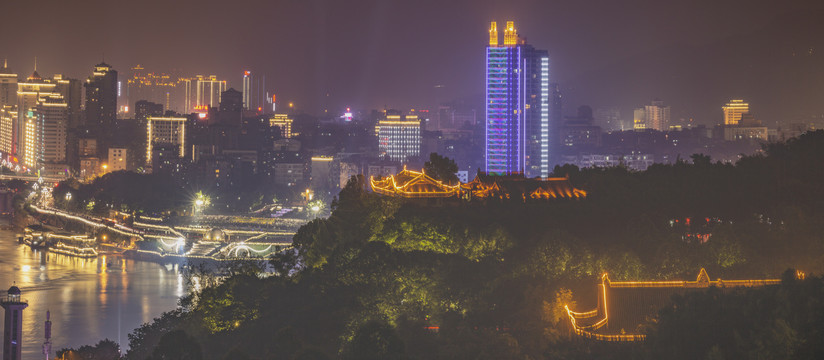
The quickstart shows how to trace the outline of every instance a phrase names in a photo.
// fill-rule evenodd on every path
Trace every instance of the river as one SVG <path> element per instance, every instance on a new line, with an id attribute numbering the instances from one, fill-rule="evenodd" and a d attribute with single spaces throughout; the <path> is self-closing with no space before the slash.
<path id="1" fill-rule="evenodd" d="M 128 333 L 143 324 L 176 307 L 178 299 L 187 292 L 184 278 L 176 266 L 101 256 L 95 259 L 83 259 L 34 250 L 17 242 L 15 232 L 2 230 L 0 234 L 0 294 L 4 296 L 7 289 L 15 282 L 22 292 L 22 298 L 28 300 L 29 306 L 23 312 L 23 359 L 43 358 L 44 324 L 47 309 L 51 311 L 52 331 L 52 358 L 60 348 L 97 344 L 100 339 L 108 338 L 120 344 L 124 353 L 128 346 Z"/>

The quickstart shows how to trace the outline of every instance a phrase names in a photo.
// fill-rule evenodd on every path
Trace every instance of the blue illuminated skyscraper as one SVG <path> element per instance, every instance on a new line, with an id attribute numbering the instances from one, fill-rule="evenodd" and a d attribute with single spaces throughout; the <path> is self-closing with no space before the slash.
<path id="1" fill-rule="evenodd" d="M 549 173 L 549 64 L 548 53 L 544 50 L 537 50 L 518 37 L 513 22 L 508 22 L 504 32 L 504 41 L 502 46 L 498 41 L 497 23 L 492 21 L 490 29 L 490 39 L 486 54 L 486 171 L 491 174 L 504 175 L 518 173 L 531 177 L 547 177 Z"/>

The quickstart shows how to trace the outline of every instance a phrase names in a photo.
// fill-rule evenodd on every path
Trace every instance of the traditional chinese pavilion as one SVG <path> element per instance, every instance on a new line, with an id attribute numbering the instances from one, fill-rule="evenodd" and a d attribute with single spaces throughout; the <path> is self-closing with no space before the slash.
<path id="1" fill-rule="evenodd" d="M 377 193 L 390 196 L 395 196 L 409 198 L 448 198 L 452 197 L 457 198 L 460 196 L 460 184 L 456 185 L 448 185 L 425 174 L 423 170 L 420 172 L 408 170 L 404 167 L 402 171 L 396 175 L 394 175 L 377 179 L 370 177 L 370 182 L 372 190 Z"/>

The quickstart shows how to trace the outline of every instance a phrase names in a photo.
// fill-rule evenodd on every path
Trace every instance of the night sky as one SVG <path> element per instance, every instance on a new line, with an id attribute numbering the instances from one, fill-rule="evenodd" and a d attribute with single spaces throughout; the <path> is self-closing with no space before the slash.
<path id="1" fill-rule="evenodd" d="M 63 74 L 84 79 L 103 57 L 123 74 L 138 62 L 148 70 L 172 72 L 178 75 L 213 74 L 228 80 L 231 87 L 240 88 L 242 69 L 266 75 L 266 85 L 282 101 L 293 100 L 299 108 L 313 114 L 324 108 L 396 108 L 431 107 L 441 101 L 467 96 L 482 103 L 484 75 L 484 49 L 489 21 L 515 20 L 518 32 L 536 47 L 550 51 L 552 78 L 563 85 L 567 115 L 583 103 L 597 108 L 620 107 L 625 118 L 631 117 L 631 109 L 658 97 L 672 105 L 673 118 L 692 117 L 699 123 L 714 124 L 721 120 L 720 106 L 732 97 L 748 99 L 756 116 L 767 124 L 808 119 L 824 112 L 824 6 L 820 2 L 758 1 L 514 1 L 442 0 L 390 1 L 295 0 L 283 1 L 149 0 L 137 1 L 65 0 L 7 1 L 2 6 L 4 14 L 0 23 L 0 57 L 8 58 L 10 67 L 23 77 L 31 73 L 35 55 L 41 75 Z"/>

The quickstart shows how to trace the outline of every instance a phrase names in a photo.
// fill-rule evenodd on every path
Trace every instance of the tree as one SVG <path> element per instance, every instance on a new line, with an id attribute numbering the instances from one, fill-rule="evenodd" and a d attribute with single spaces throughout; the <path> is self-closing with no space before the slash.
<path id="1" fill-rule="evenodd" d="M 395 329 L 385 322 L 374 320 L 366 323 L 358 329 L 351 343 L 347 353 L 344 356 L 345 359 L 357 359 L 361 360 L 380 359 L 402 359 L 406 358 L 404 350 L 405 346 Z"/>
<path id="2" fill-rule="evenodd" d="M 458 167 L 452 159 L 440 155 L 436 153 L 431 153 L 429 157 L 429 161 L 425 162 L 424 166 L 424 170 L 427 175 L 437 180 L 440 180 L 448 184 L 455 184 L 458 182 L 458 178 L 456 174 L 458 170 Z"/>
<path id="3" fill-rule="evenodd" d="M 148 360 L 201 360 L 203 357 L 201 347 L 195 338 L 191 337 L 184 330 L 174 330 L 162 336 L 158 344 L 154 349 Z"/>

